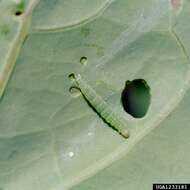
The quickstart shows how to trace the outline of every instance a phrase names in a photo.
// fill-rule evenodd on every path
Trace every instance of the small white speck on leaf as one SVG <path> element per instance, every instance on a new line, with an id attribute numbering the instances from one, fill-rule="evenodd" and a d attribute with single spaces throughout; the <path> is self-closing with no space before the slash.
<path id="1" fill-rule="evenodd" d="M 74 152 L 69 152 L 69 157 L 73 157 L 74 156 Z"/>

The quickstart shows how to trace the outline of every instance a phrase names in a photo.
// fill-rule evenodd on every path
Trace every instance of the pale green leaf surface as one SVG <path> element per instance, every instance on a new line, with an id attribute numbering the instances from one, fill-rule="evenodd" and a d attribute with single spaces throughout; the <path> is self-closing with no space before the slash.
<path id="1" fill-rule="evenodd" d="M 188 183 L 190 174 L 190 154 L 189 149 L 190 145 L 189 130 L 189 113 L 190 95 L 190 91 L 188 91 L 181 103 L 177 106 L 176 110 L 169 115 L 159 126 L 148 135 L 137 145 L 133 149 L 130 153 L 125 156 L 121 159 L 115 162 L 109 167 L 103 170 L 96 175 L 77 186 L 72 190 L 82 190 L 86 189 L 97 190 L 113 190 L 117 189 L 121 190 L 132 189 L 137 190 L 139 188 L 143 190 L 152 189 L 152 183 Z"/>
<path id="2" fill-rule="evenodd" d="M 39 5 L 35 11 L 33 15 L 33 21 L 31 31 L 35 32 L 38 31 L 46 32 L 50 31 L 54 31 L 71 27 L 76 26 L 89 21 L 103 12 L 114 0 L 97 0 L 93 1 L 85 0 L 52 0 L 51 1 L 47 0 L 42 0 Z"/>
<path id="3" fill-rule="evenodd" d="M 89 183 L 92 188 L 104 189 L 104 184 L 109 183 L 102 180 L 99 187 L 95 185 L 99 179 L 99 175 L 108 179 L 113 170 L 116 176 L 122 167 L 124 173 L 129 166 L 129 171 L 136 167 L 135 162 L 139 163 L 140 167 L 147 166 L 142 151 L 154 149 L 153 134 L 158 142 L 164 130 L 168 133 L 175 134 L 175 128 L 170 129 L 170 121 L 164 121 L 159 129 L 155 130 L 146 138 L 142 139 L 148 132 L 161 123 L 180 101 L 188 88 L 190 76 L 189 54 L 188 31 L 187 24 L 179 25 L 188 13 L 184 8 L 179 14 L 172 18 L 172 10 L 168 1 L 149 0 L 141 4 L 138 0 L 130 1 L 118 0 L 110 4 L 103 13 L 90 22 L 72 29 L 60 32 L 48 33 L 35 33 L 28 36 L 17 61 L 15 70 L 3 98 L 0 103 L 0 186 L 3 190 L 24 189 L 28 190 L 57 189 L 66 189 L 73 186 L 97 172 L 123 156 L 121 163 L 118 161 L 113 165 L 77 188 L 89 189 Z M 68 77 L 71 72 L 79 73 L 114 110 L 126 119 L 126 126 L 132 134 L 128 140 L 124 139 L 105 124 L 85 101 L 82 96 L 74 97 L 70 94 L 69 89 L 72 84 Z M 144 78 L 148 83 L 151 89 L 151 105 L 145 118 L 139 120 L 133 118 L 123 111 L 120 101 L 121 94 L 126 80 L 132 80 L 136 78 Z M 161 173 L 160 163 L 150 162 L 153 172 L 158 178 Z M 122 185 L 133 187 L 137 184 L 133 179 L 129 183 L 118 185 L 118 189 L 123 189 Z M 84 55 L 89 60 L 86 66 L 80 64 L 80 59 Z M 135 170 L 130 179 L 143 175 L 140 170 Z M 142 182 L 152 183 L 148 175 L 146 179 L 142 178 Z M 52 12 L 50 21 L 56 18 L 56 10 Z M 164 166 L 166 170 L 173 165 L 167 162 Z M 162 152 L 157 151 L 157 155 L 162 160 Z M 65 23 L 58 19 L 61 28 Z M 178 22 L 172 30 L 173 21 Z M 174 122 L 177 130 L 179 126 L 178 122 Z M 49 27 L 53 29 L 55 27 L 50 22 Z M 185 170 L 182 177 L 189 173 Z M 173 163 L 177 163 L 178 154 Z M 36 10 L 43 8 L 40 4 Z M 140 145 L 133 147 L 138 141 Z M 189 1 L 184 7 L 188 8 Z M 126 161 L 126 167 L 122 166 Z M 47 19 L 44 23 L 49 24 Z M 173 115 L 174 121 L 177 117 Z M 166 143 L 173 143 L 168 140 Z M 135 149 L 129 152 L 131 148 Z M 160 147 L 164 145 L 160 143 Z"/>
<path id="4" fill-rule="evenodd" d="M 29 25 L 30 25 L 30 21 L 31 13 L 36 4 L 37 4 L 38 0 L 34 0 L 30 2 L 27 0 L 4 0 L 0 1 L 0 55 L 1 59 L 0 60 L 0 99 L 6 87 L 8 81 L 13 69 L 14 69 L 15 62 L 21 46 L 27 34 Z M 18 11 L 22 14 L 20 15 L 16 15 Z"/>

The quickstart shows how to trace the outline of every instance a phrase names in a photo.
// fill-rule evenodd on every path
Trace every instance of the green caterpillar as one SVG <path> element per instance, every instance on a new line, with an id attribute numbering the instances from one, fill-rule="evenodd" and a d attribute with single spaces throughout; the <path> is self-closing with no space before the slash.
<path id="1" fill-rule="evenodd" d="M 129 133 L 127 129 L 126 128 L 124 121 L 120 118 L 98 94 L 82 79 L 81 75 L 70 74 L 70 78 L 75 81 L 83 96 L 96 111 L 101 118 L 107 123 L 115 130 L 121 135 L 125 138 L 127 138 L 129 137 Z"/>

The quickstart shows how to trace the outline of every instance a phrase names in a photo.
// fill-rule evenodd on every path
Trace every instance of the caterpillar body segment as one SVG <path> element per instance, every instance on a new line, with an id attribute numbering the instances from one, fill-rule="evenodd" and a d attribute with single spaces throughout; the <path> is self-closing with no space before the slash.
<path id="1" fill-rule="evenodd" d="M 77 74 L 79 75 L 73 75 L 73 76 L 78 87 L 85 98 L 89 103 L 96 111 L 101 118 L 107 123 L 115 130 L 121 135 L 125 138 L 128 138 L 129 136 L 129 131 L 127 130 L 125 125 L 126 125 L 123 119 L 124 118 L 119 117 L 119 115 L 113 111 L 113 109 L 97 94 L 95 90 L 82 79 L 81 75 Z"/>

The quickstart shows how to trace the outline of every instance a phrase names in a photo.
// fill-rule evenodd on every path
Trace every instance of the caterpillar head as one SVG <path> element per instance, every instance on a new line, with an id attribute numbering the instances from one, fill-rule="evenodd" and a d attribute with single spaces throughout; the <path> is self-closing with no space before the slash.
<path id="1" fill-rule="evenodd" d="M 75 77 L 76 82 L 77 81 L 81 79 L 81 75 L 80 74 L 76 74 Z"/>

